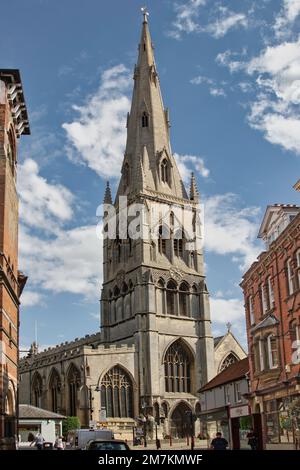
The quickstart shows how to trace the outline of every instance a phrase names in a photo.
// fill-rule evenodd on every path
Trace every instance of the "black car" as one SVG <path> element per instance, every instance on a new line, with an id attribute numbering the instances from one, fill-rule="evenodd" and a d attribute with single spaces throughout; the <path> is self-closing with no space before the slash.
<path id="1" fill-rule="evenodd" d="M 96 439 L 98 440 L 93 440 L 89 441 L 86 447 L 86 450 L 107 451 L 126 451 L 130 450 L 130 449 L 126 442 L 121 440 L 109 440 L 111 441 Z"/>

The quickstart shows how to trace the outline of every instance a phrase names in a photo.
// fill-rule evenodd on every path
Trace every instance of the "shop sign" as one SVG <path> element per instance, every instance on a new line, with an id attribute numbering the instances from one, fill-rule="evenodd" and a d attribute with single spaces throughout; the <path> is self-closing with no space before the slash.
<path id="1" fill-rule="evenodd" d="M 230 418 L 236 418 L 244 416 L 248 416 L 250 413 L 248 404 L 243 406 L 235 407 L 234 408 L 230 408 Z"/>

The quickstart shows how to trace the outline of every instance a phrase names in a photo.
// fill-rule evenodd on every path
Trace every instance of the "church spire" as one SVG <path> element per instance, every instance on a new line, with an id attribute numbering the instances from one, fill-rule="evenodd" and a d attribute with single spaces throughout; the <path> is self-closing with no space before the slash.
<path id="1" fill-rule="evenodd" d="M 134 71 L 134 85 L 131 108 L 127 121 L 127 140 L 121 178 L 117 195 L 128 195 L 133 192 L 150 190 L 168 194 L 181 198 L 188 199 L 184 186 L 180 177 L 176 163 L 171 151 L 169 135 L 169 113 L 164 108 L 154 56 L 154 50 L 150 34 L 147 11 L 143 8 L 143 19 L 142 28 L 138 50 L 138 59 Z M 136 181 L 141 170 L 141 163 L 144 167 L 144 182 Z M 147 154 L 147 169 L 143 156 Z"/>
<path id="2" fill-rule="evenodd" d="M 109 183 L 109 181 L 107 181 L 107 183 L 104 196 L 104 204 L 112 204 L 112 198 L 111 191 Z"/>
<path id="3" fill-rule="evenodd" d="M 190 192 L 190 200 L 195 201 L 197 202 L 199 199 L 199 194 L 198 192 L 196 180 L 193 171 L 191 174 Z"/>

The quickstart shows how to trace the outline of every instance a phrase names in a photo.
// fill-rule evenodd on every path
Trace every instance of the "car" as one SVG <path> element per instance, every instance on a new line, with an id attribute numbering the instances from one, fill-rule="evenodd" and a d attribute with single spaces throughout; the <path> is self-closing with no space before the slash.
<path id="1" fill-rule="evenodd" d="M 97 440 L 93 440 L 89 441 L 85 449 L 87 450 L 106 451 L 126 451 L 130 450 L 129 446 L 128 445 L 125 441 L 119 440 L 109 440 L 95 439 Z"/>

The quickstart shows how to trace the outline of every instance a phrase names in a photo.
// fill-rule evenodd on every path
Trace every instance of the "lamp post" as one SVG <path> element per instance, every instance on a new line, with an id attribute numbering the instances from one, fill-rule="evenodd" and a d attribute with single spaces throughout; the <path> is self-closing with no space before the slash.
<path id="1" fill-rule="evenodd" d="M 145 449 L 147 446 L 147 418 L 145 413 L 146 407 L 146 405 L 144 401 L 143 400 L 141 407 L 143 415 L 142 421 L 143 423 L 143 429 L 144 445 Z"/>

